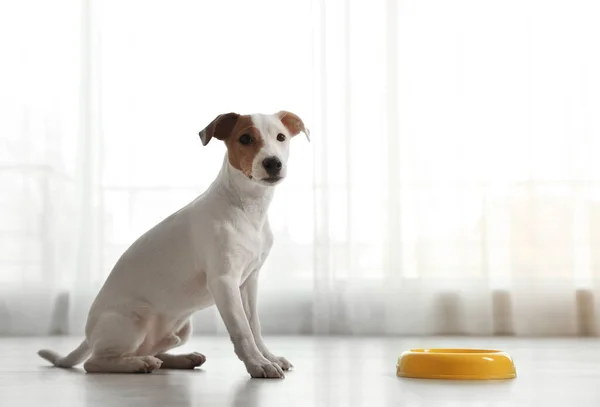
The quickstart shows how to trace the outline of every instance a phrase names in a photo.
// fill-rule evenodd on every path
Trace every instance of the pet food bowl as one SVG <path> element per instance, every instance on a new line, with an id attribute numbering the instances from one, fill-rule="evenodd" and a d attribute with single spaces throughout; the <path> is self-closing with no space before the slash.
<path id="1" fill-rule="evenodd" d="M 465 349 L 414 349 L 403 352 L 398 360 L 397 369 L 397 376 L 407 378 L 458 380 L 493 380 L 512 379 L 516 377 L 515 366 L 512 359 L 507 353 L 497 350 Z"/>

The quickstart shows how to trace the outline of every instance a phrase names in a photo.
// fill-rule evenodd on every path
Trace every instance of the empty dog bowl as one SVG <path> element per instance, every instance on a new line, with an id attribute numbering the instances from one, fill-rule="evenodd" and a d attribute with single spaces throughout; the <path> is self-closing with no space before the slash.
<path id="1" fill-rule="evenodd" d="M 516 377 L 516 370 L 512 359 L 507 353 L 497 350 L 465 349 L 413 349 L 402 353 L 398 360 L 397 369 L 397 376 L 408 378 L 461 380 L 489 380 L 512 379 Z"/>

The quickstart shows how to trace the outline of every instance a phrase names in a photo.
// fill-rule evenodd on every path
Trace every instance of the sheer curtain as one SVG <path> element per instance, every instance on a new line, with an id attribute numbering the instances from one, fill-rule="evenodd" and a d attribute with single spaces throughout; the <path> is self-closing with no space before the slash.
<path id="1" fill-rule="evenodd" d="M 300 139 L 293 141 L 289 179 L 278 188 L 270 215 L 277 241 L 262 275 L 260 301 L 263 329 L 268 334 L 355 334 L 598 335 L 600 254 L 600 144 L 600 33 L 600 6 L 593 1 L 515 1 L 495 2 L 423 0 L 324 1 L 231 0 L 216 2 L 178 1 L 17 0 L 0 3 L 0 264 L 0 334 L 81 334 L 88 306 L 119 255 L 140 234 L 202 192 L 216 175 L 225 150 L 218 142 L 202 148 L 196 133 L 222 111 L 268 112 L 286 109 L 301 115 L 313 134 L 311 145 Z M 195 317 L 195 332 L 205 334 L 225 332 L 215 310 L 204 310 Z"/>

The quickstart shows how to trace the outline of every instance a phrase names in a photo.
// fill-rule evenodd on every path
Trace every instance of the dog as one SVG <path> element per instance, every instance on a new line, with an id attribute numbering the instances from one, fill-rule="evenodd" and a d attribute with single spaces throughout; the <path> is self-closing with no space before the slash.
<path id="1" fill-rule="evenodd" d="M 302 132 L 310 140 L 309 133 L 300 117 L 290 112 L 282 111 L 275 114 L 260 114 L 244 115 L 229 113 L 219 115 L 198 134 L 204 146 L 213 138 L 224 141 L 227 151 L 220 172 L 208 189 L 194 200 L 156 225 L 136 240 L 120 257 L 91 305 L 86 324 L 84 341 L 65 358 L 50 350 L 39 350 L 39 355 L 58 367 L 68 368 L 83 362 L 85 371 L 91 373 L 149 373 L 159 368 L 192 369 L 202 365 L 207 358 L 198 353 L 176 355 L 166 352 L 187 342 L 192 332 L 191 316 L 197 311 L 215 305 L 227 329 L 236 354 L 252 378 L 284 378 L 284 372 L 294 367 L 289 361 L 270 352 L 263 341 L 257 308 L 257 293 L 259 272 L 273 245 L 273 236 L 266 213 L 274 193 L 274 187 L 286 179 L 290 140 Z"/>

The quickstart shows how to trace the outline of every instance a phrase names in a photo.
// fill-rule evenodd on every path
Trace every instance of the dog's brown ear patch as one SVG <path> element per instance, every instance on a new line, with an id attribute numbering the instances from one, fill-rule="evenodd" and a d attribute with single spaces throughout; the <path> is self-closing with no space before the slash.
<path id="1" fill-rule="evenodd" d="M 302 131 L 306 136 L 310 142 L 310 132 L 305 126 L 303 122 L 300 117 L 293 113 L 286 111 L 281 111 L 276 114 L 290 133 L 292 137 L 297 135 Z"/>
<path id="2" fill-rule="evenodd" d="M 200 139 L 205 147 L 213 137 L 218 139 L 223 140 L 229 136 L 232 132 L 240 116 L 238 113 L 231 113 L 221 114 L 214 119 L 206 128 L 199 132 Z"/>

